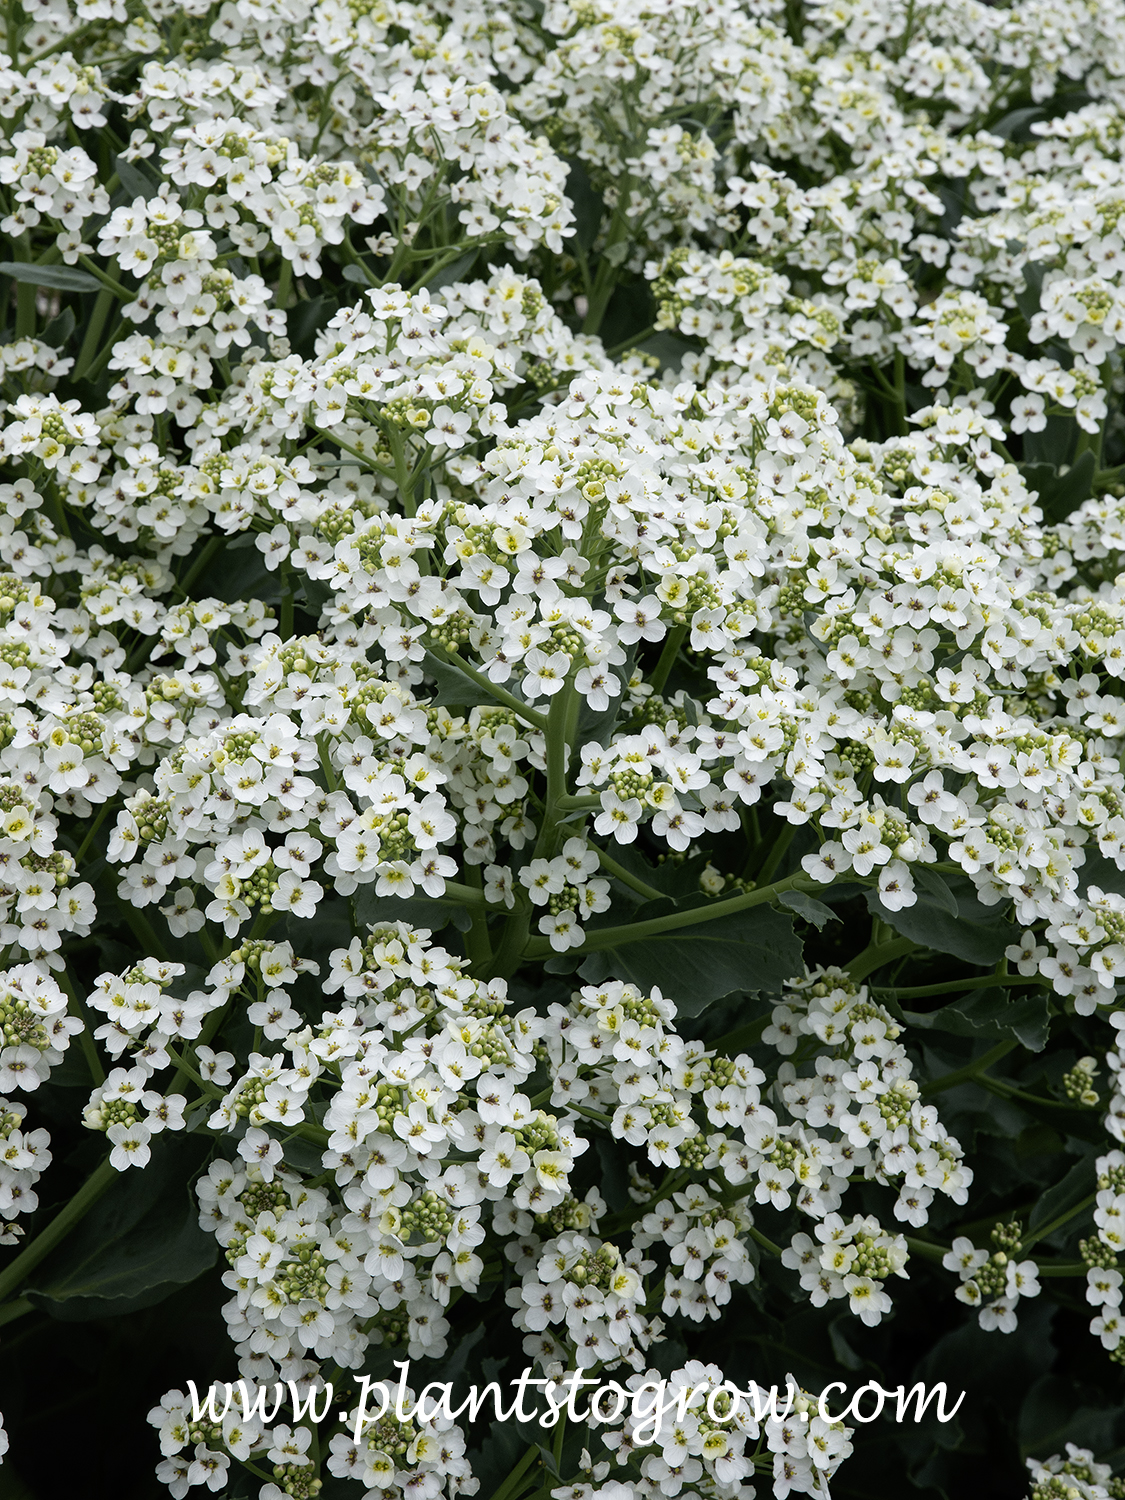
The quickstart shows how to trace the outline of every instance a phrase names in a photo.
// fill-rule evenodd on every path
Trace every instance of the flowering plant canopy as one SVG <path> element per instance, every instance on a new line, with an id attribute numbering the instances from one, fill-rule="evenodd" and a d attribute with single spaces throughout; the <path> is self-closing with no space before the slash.
<path id="1" fill-rule="evenodd" d="M 1121 1497 L 1125 1215 L 1125 335 L 1125 3 L 1114 0 L 194 0 L 8 0 L 0 70 L 0 1311 L 6 1462 L 39 1493 L 53 1462 L 34 1408 L 61 1398 L 15 1368 L 53 1370 L 91 1324 L 119 1351 L 89 1398 L 130 1451 L 100 1472 L 184 1495 L 386 1500 L 751 1500 L 752 1495 Z M 365 1406 L 360 1393 L 413 1364 L 408 1386 L 513 1375 L 698 1389 L 643 1432 L 628 1401 L 540 1426 Z M 939 1380 L 972 1398 L 960 1415 L 879 1426 L 816 1397 L 840 1375 L 893 1390 Z M 237 1381 L 292 1393 L 284 1409 L 216 1401 Z M 789 1383 L 786 1412 L 731 1398 Z"/>

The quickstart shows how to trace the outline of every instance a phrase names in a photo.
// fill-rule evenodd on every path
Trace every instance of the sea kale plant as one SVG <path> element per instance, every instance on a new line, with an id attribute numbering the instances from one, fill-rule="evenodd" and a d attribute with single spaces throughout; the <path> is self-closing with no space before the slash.
<path id="1" fill-rule="evenodd" d="M 1125 1494 L 1125 1271 L 1125 683 L 1125 2 L 1108 0 L 190 0 L 7 0 L 0 37 L 0 1247 L 0 1375 L 10 1493 L 400 1500 L 740 1500 L 772 1495 L 1098 1499 Z M 364 1382 L 398 1375 L 410 1384 L 548 1378 L 792 1385 L 789 1416 L 700 1400 L 644 1437 L 627 1411 L 538 1425 L 359 1413 Z M 968 1392 L 952 1420 L 825 1420 L 814 1398 L 830 1381 Z M 282 1408 L 194 1412 L 188 1388 L 293 1387 Z"/>

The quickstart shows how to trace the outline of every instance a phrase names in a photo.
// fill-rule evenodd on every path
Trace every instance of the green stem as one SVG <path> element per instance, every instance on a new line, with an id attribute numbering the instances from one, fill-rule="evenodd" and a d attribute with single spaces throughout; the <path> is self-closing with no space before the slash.
<path id="1" fill-rule="evenodd" d="M 487 912 L 484 908 L 484 897 L 482 888 L 482 875 L 480 866 L 469 866 L 466 871 L 467 880 L 471 882 L 469 889 L 478 900 L 474 902 L 470 930 L 465 934 L 467 955 L 472 963 L 478 965 L 487 965 L 492 956 L 492 952 L 488 924 Z"/>
<path id="2" fill-rule="evenodd" d="M 782 1257 L 782 1249 L 752 1225 L 748 1231 L 749 1235 L 764 1249 L 777 1258 Z"/>
<path id="3" fill-rule="evenodd" d="M 1036 1261 L 1037 1273 L 1040 1277 L 1085 1277 L 1088 1268 L 1084 1262 L 1061 1262 L 1052 1264 Z M 907 1236 L 906 1242 L 911 1255 L 937 1263 L 942 1262 L 950 1247 L 929 1241 Z M 1026 1247 L 1035 1238 L 1045 1231 L 1040 1231 L 1033 1237 L 1025 1237 L 1022 1244 Z"/>
<path id="4" fill-rule="evenodd" d="M 1095 1203 L 1097 1196 L 1096 1192 L 1086 1197 L 1079 1203 L 1042 1226 L 1026 1235 L 1022 1238 L 1022 1245 L 1025 1249 L 1032 1243 L 1049 1235 L 1062 1225 L 1086 1210 Z"/>
<path id="5" fill-rule="evenodd" d="M 112 355 L 117 342 L 117 334 L 121 328 L 123 319 L 118 315 L 108 336 L 102 338 L 100 349 L 85 372 L 85 379 L 94 383 L 99 377 Z"/>
<path id="6" fill-rule="evenodd" d="M 555 1464 L 556 1470 L 560 1469 L 562 1458 L 566 1427 L 566 1416 L 564 1411 L 558 1418 L 552 1452 Z"/>
<path id="7" fill-rule="evenodd" d="M 977 978 L 952 980 L 944 983 L 906 988 L 877 988 L 877 994 L 897 1000 L 910 999 L 957 993 L 970 989 L 1020 985 L 1043 985 L 1047 982 L 1039 976 L 1014 976 L 994 974 Z"/>
<path id="8" fill-rule="evenodd" d="M 703 907 L 688 908 L 665 916 L 627 925 L 592 930 L 580 949 L 570 951 L 577 953 L 588 953 L 636 941 L 740 912 L 771 901 L 787 890 L 812 890 L 819 884 L 804 873 L 797 873 L 773 884 Z M 532 939 L 528 944 L 523 956 L 530 960 L 546 957 L 552 952 L 547 939 Z"/>
<path id="9" fill-rule="evenodd" d="M 72 374 L 72 379 L 77 380 L 82 379 L 97 354 L 107 319 L 115 304 L 116 295 L 110 288 L 103 288 L 99 293 L 89 320 Z"/>
<path id="10" fill-rule="evenodd" d="M 604 850 L 595 845 L 591 845 L 603 868 L 612 876 L 648 900 L 661 899 L 664 893 L 660 892 L 629 872 Z"/>
<path id="11" fill-rule="evenodd" d="M 101 25 L 96 20 L 85 23 L 63 37 L 23 60 L 22 67 L 27 68 L 63 49 L 73 48 L 76 42 L 88 33 L 96 26 Z M 9 49 L 14 60 L 16 56 L 16 50 Z"/>
<path id="12" fill-rule="evenodd" d="M 948 1247 L 912 1237 L 907 1236 L 906 1240 L 909 1251 L 912 1255 L 938 1262 L 942 1261 L 948 1251 Z"/>
<path id="13" fill-rule="evenodd" d="M 570 747 L 575 735 L 581 699 L 571 678 L 553 697 L 546 721 L 546 798 L 542 822 L 535 852 L 536 857 L 550 858 L 554 852 L 561 800 L 565 794 Z"/>
<path id="14" fill-rule="evenodd" d="M 623 244 L 628 232 L 628 225 L 623 212 L 618 208 L 615 213 L 594 281 L 587 300 L 587 309 L 582 328 L 584 334 L 598 334 L 611 297 L 619 279 L 621 265 L 626 257 L 624 253 L 618 261 L 613 253 L 616 247 Z M 619 185 L 619 203 L 627 202 L 630 190 L 629 180 L 627 176 Z"/>
<path id="15" fill-rule="evenodd" d="M 1020 1089 L 1003 1081 L 981 1076 L 980 1083 L 987 1089 L 1002 1098 L 1021 1100 L 1041 1108 L 1084 1111 L 1085 1106 L 1067 1101 L 1043 1098 Z"/>
<path id="16" fill-rule="evenodd" d="M 104 288 L 112 292 L 117 299 L 130 303 L 136 301 L 136 293 L 130 290 L 105 272 L 88 255 L 79 255 L 78 259 L 83 268 L 101 282 Z"/>
<path id="17" fill-rule="evenodd" d="M 788 848 L 794 836 L 796 826 L 792 824 L 786 824 L 778 835 L 757 876 L 758 883 L 769 883 L 785 852 Z"/>
<path id="18" fill-rule="evenodd" d="M 100 827 L 110 809 L 110 804 L 108 800 L 102 807 L 97 816 L 93 821 L 82 842 L 75 856 L 75 870 L 80 869 L 81 863 Z"/>
<path id="19" fill-rule="evenodd" d="M 272 1478 L 271 1474 L 250 1459 L 240 1459 L 239 1462 L 242 1467 L 253 1475 L 259 1480 L 272 1482 Z"/>
<path id="20" fill-rule="evenodd" d="M 159 632 L 142 638 L 127 659 L 125 666 L 126 673 L 133 674 L 153 656 L 163 654 L 163 644 Z"/>
<path id="21" fill-rule="evenodd" d="M 447 665 L 462 673 L 499 703 L 510 709 L 527 723 L 540 730 L 546 731 L 548 721 L 547 716 L 518 699 L 469 665 L 458 656 L 441 648 L 436 648 L 432 654 Z"/>
<path id="22" fill-rule="evenodd" d="M 90 1175 L 84 1184 L 60 1212 L 0 1274 L 0 1302 L 8 1297 L 23 1281 L 27 1274 L 45 1258 L 66 1236 L 93 1206 L 119 1175 L 106 1158 Z"/>
<path id="23" fill-rule="evenodd" d="M 105 1080 L 106 1074 L 100 1058 L 92 1032 L 91 1019 L 87 1008 L 80 998 L 73 985 L 65 969 L 59 976 L 60 981 L 68 996 L 68 1012 L 82 1022 L 82 1030 L 79 1034 L 79 1040 L 95 1086 L 100 1086 Z"/>
<path id="24" fill-rule="evenodd" d="M 178 586 L 184 594 L 188 594 L 192 585 L 229 539 L 221 535 L 216 535 L 211 537 L 195 559 Z"/>
<path id="25" fill-rule="evenodd" d="M 904 357 L 901 351 L 896 350 L 894 357 L 894 399 L 896 411 L 896 430 L 899 435 L 904 435 L 908 431 L 905 386 L 905 370 Z"/>
<path id="26" fill-rule="evenodd" d="M 208 1098 L 222 1098 L 224 1090 L 204 1079 L 174 1048 L 169 1045 L 166 1049 L 170 1058 L 177 1066 L 177 1078 L 182 1074 L 196 1084 Z"/>
<path id="27" fill-rule="evenodd" d="M 339 781 L 331 760 L 331 746 L 327 735 L 322 734 L 317 736 L 317 743 L 321 770 L 325 778 L 328 790 L 334 793 L 339 787 Z"/>
<path id="28" fill-rule="evenodd" d="M 687 625 L 682 625 L 674 628 L 669 632 L 655 669 L 649 679 L 653 694 L 661 694 L 687 633 Z"/>
<path id="29" fill-rule="evenodd" d="M 913 951 L 916 945 L 908 938 L 900 937 L 886 943 L 870 945 L 846 966 L 848 972 L 855 980 L 859 981 L 886 964 Z"/>
<path id="30" fill-rule="evenodd" d="M 539 1455 L 539 1446 L 533 1443 L 526 1451 L 519 1462 L 502 1483 L 493 1493 L 491 1500 L 507 1500 L 514 1493 L 527 1471 Z"/>
<path id="31" fill-rule="evenodd" d="M 147 919 L 142 914 L 140 910 L 119 897 L 117 903 L 125 921 L 147 955 L 166 962 L 168 956 L 163 944 Z"/>
<path id="32" fill-rule="evenodd" d="M 650 325 L 617 344 L 605 349 L 606 358 L 614 359 L 645 342 L 657 332 L 655 325 Z"/>
<path id="33" fill-rule="evenodd" d="M 684 1186 L 688 1179 L 687 1169 L 668 1169 L 664 1179 L 658 1186 L 654 1194 L 642 1202 L 603 1221 L 606 1233 L 615 1235 L 633 1225 L 656 1205 L 665 1201 Z M 734 1201 L 735 1195 L 723 1194 L 722 1202 Z M 751 1190 L 757 1185 L 752 1183 Z"/>
<path id="34" fill-rule="evenodd" d="M 473 886 L 446 880 L 445 885 L 445 899 L 476 909 L 483 909 L 501 915 L 506 915 L 509 909 L 506 905 L 489 902 L 482 890 Z M 470 876 L 474 867 L 470 867 L 468 872 Z"/>
<path id="35" fill-rule="evenodd" d="M 570 1102 L 569 1107 L 584 1116 L 606 1127 L 610 1126 L 612 1122 L 611 1117 L 605 1113 L 579 1103 Z"/>
<path id="36" fill-rule="evenodd" d="M 0 1326 L 17 1319 L 34 1310 L 34 1305 L 26 1298 L 21 1298 L 11 1302 L 0 1308 Z"/>
<path id="37" fill-rule="evenodd" d="M 938 1079 L 923 1085 L 920 1092 L 923 1097 L 927 1097 L 976 1078 L 1019 1045 L 1016 1040 L 1005 1040 L 997 1044 L 975 1061 Z"/>
<path id="38" fill-rule="evenodd" d="M 37 318 L 37 290 L 36 284 L 20 280 L 16 284 L 16 309 L 15 336 L 17 340 L 33 336 L 36 330 Z M 31 258 L 30 236 L 26 231 L 13 241 L 17 259 L 28 262 Z"/>
<path id="39" fill-rule="evenodd" d="M 531 912 L 529 907 L 522 907 L 512 912 L 505 923 L 501 938 L 487 976 L 475 976 L 509 978 L 520 964 L 527 944 L 530 927 Z M 552 951 L 546 939 L 534 939 L 543 947 L 545 956 Z"/>
<path id="40" fill-rule="evenodd" d="M 226 1005 L 208 1015 L 201 1029 L 200 1035 L 191 1044 L 192 1055 L 198 1047 L 208 1045 L 220 1028 L 230 1011 L 233 1001 L 228 1001 Z M 165 1089 L 165 1097 L 175 1094 L 182 1084 L 190 1077 L 196 1077 L 192 1069 L 181 1062 L 171 1081 Z"/>
<path id="41" fill-rule="evenodd" d="M 279 628 L 279 634 L 283 642 L 292 640 L 294 632 L 294 593 L 292 583 L 292 571 L 287 560 L 281 567 L 281 598 Z"/>
<path id="42" fill-rule="evenodd" d="M 292 262 L 283 257 L 276 295 L 276 305 L 283 310 L 288 308 L 291 296 L 293 275 Z"/>

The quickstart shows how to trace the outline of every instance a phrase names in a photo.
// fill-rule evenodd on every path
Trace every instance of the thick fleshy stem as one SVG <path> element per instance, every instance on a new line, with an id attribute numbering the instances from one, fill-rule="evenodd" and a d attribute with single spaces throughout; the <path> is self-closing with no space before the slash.
<path id="1" fill-rule="evenodd" d="M 111 1166 L 108 1157 L 89 1175 L 83 1185 L 56 1216 L 0 1274 L 0 1302 L 23 1284 L 25 1278 L 66 1236 L 94 1205 L 120 1174 Z"/>

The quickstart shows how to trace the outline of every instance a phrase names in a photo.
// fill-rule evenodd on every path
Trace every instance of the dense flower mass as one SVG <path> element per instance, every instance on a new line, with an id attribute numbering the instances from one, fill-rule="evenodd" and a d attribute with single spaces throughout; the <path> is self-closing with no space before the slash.
<path id="1" fill-rule="evenodd" d="M 951 0 L 514 0 L 51 0 L 12 8 L 0 57 L 0 297 L 0 1072 L 0 1323 L 76 1295 L 48 1254 L 136 1175 L 175 1196 L 178 1263 L 142 1286 L 83 1292 L 67 1318 L 145 1307 L 218 1260 L 233 1376 L 292 1385 L 294 1411 L 200 1416 L 181 1388 L 151 1412 L 169 1492 L 316 1496 L 324 1474 L 380 1500 L 497 1492 L 506 1500 L 729 1500 L 827 1494 L 854 1428 L 814 1413 L 814 1370 L 875 1368 L 877 1330 L 923 1289 L 968 1331 L 1047 1340 L 1044 1304 L 1093 1311 L 1083 1348 L 1112 1386 L 1125 1356 L 1125 663 L 1125 4 Z M 486 1324 L 495 1367 L 720 1386 L 792 1379 L 796 1417 L 696 1403 L 646 1438 L 628 1414 L 571 1428 L 506 1468 L 467 1422 L 302 1410 L 297 1399 L 410 1360 L 470 1369 Z M 1091 1447 L 1031 1461 L 1034 1500 L 1125 1494 Z M 824 1335 L 815 1357 L 784 1325 L 794 1308 Z M 44 1196 L 53 1154 L 76 1181 Z M 189 1181 L 201 1229 L 176 1217 Z"/>

